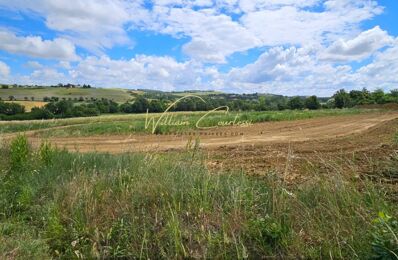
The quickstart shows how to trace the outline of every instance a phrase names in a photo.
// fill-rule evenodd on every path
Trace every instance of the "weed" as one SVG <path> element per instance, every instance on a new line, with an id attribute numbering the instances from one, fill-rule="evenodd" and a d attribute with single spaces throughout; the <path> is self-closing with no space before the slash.
<path id="1" fill-rule="evenodd" d="M 47 166 L 52 164 L 55 151 L 54 149 L 49 142 L 45 141 L 41 143 L 38 153 L 39 153 L 39 157 L 42 163 Z"/>
<path id="2" fill-rule="evenodd" d="M 387 214 L 383 212 L 379 212 L 378 217 L 373 220 L 374 230 L 372 234 L 373 238 L 372 245 L 372 253 L 373 253 L 372 257 L 375 259 L 398 259 L 398 220 Z"/>
<path id="3" fill-rule="evenodd" d="M 10 161 L 11 167 L 14 171 L 15 170 L 21 169 L 25 167 L 28 160 L 28 155 L 29 157 L 30 150 L 27 138 L 23 135 L 19 135 L 11 142 L 10 149 Z"/>

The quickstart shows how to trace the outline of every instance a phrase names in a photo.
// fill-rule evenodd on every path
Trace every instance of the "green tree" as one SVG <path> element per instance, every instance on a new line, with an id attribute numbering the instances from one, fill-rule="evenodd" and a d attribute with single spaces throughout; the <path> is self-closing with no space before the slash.
<path id="1" fill-rule="evenodd" d="M 338 108 L 350 107 L 352 103 L 351 100 L 350 96 L 343 88 L 335 93 L 333 97 L 335 102 L 335 106 Z"/>
<path id="2" fill-rule="evenodd" d="M 302 99 L 303 98 L 298 97 L 294 97 L 292 98 L 288 101 L 288 105 L 289 109 L 293 110 L 297 110 L 305 108 L 304 107 L 304 103 Z"/>
<path id="3" fill-rule="evenodd" d="M 398 98 L 398 89 L 394 89 L 390 91 L 390 95 L 395 98 Z"/>
<path id="4" fill-rule="evenodd" d="M 383 90 L 382 89 L 379 89 L 375 90 L 372 94 L 372 99 L 378 104 L 382 104 L 386 103 L 386 98 Z"/>
<path id="5" fill-rule="evenodd" d="M 314 110 L 318 109 L 322 106 L 321 105 L 318 99 L 315 95 L 308 97 L 305 101 L 305 106 L 307 109 Z"/>

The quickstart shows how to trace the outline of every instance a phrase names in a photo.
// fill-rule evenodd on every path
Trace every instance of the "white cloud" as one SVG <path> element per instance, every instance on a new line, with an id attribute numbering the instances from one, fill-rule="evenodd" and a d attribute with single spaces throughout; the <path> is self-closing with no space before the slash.
<path id="1" fill-rule="evenodd" d="M 34 1 L 26 0 L 16 0 L 12 1 L 4 0 L 0 0 L 0 5 L 9 8 L 30 13 L 34 12 L 44 17 L 47 27 L 61 33 L 64 38 L 68 38 L 75 43 L 99 54 L 105 48 L 110 48 L 118 44 L 133 44 L 127 35 L 124 26 L 130 22 L 145 20 L 146 10 L 140 6 L 142 1 L 106 0 L 101 1 L 91 0 L 57 1 L 51 0 L 38 0 Z"/>
<path id="2" fill-rule="evenodd" d="M 376 6 L 371 2 L 368 1 L 360 6 L 351 3 L 346 5 L 344 9 L 339 6 L 330 6 L 329 1 L 324 4 L 329 7 L 319 12 L 303 9 L 293 5 L 282 6 L 276 9 L 270 8 L 266 8 L 256 11 L 246 13 L 241 19 L 243 25 L 251 32 L 262 40 L 262 44 L 267 46 L 284 45 L 288 44 L 295 45 L 306 45 L 312 43 L 324 43 L 329 41 L 339 35 L 351 35 L 357 31 L 359 23 L 380 13 L 381 9 Z"/>
<path id="3" fill-rule="evenodd" d="M 38 36 L 34 36 L 18 37 L 13 33 L 8 31 L 0 31 L 0 49 L 4 50 L 11 53 L 30 56 L 30 57 L 34 57 L 50 59 L 71 60 L 77 60 L 78 58 L 75 52 L 75 46 L 69 41 L 65 39 L 60 38 L 56 38 L 53 40 L 44 40 Z"/>
<path id="4" fill-rule="evenodd" d="M 0 62 L 0 76 L 7 77 L 8 77 L 10 73 L 10 69 L 8 65 L 5 63 L 1 61 Z"/>
<path id="5" fill-rule="evenodd" d="M 126 87 L 143 88 L 164 90 L 191 89 L 195 89 L 199 87 L 204 87 L 204 82 L 202 80 L 210 75 L 201 65 L 194 62 L 178 62 L 170 57 L 157 57 L 140 55 L 130 60 L 114 60 L 106 56 L 96 57 L 89 57 L 83 60 L 74 68 L 68 71 L 73 82 L 82 83 L 89 82 L 94 85 L 105 87 Z"/>
<path id="6" fill-rule="evenodd" d="M 39 69 L 43 67 L 39 62 L 35 61 L 28 61 L 25 65 L 26 67 L 34 69 Z"/>
<path id="7" fill-rule="evenodd" d="M 191 37 L 191 41 L 183 47 L 183 51 L 195 60 L 212 63 L 224 63 L 226 57 L 235 52 L 243 51 L 260 45 L 260 41 L 250 32 L 245 28 L 228 16 L 223 14 L 217 14 L 213 11 L 208 9 L 196 11 L 189 8 L 169 8 L 158 6 L 154 8 L 153 15 L 155 23 L 148 26 L 163 33 L 170 34 L 176 36 L 182 35 Z"/>
<path id="8" fill-rule="evenodd" d="M 374 89 L 378 87 L 388 89 L 398 88 L 398 77 L 397 79 L 398 71 L 398 38 L 396 38 L 392 47 L 385 50 L 376 54 L 374 60 L 369 64 L 359 69 L 353 76 L 353 81 L 356 81 L 358 85 L 364 86 L 371 85 Z"/>
<path id="9" fill-rule="evenodd" d="M 213 5 L 207 4 L 202 8 L 193 8 L 194 2 L 181 0 L 159 0 L 154 2 L 154 6 L 149 16 L 141 26 L 142 28 L 176 36 L 186 36 L 191 38 L 190 42 L 183 46 L 183 51 L 195 60 L 212 63 L 224 63 L 227 57 L 236 52 L 242 52 L 257 47 L 287 45 L 328 44 L 338 37 L 345 36 L 351 36 L 357 33 L 361 22 L 371 18 L 382 12 L 382 8 L 372 1 L 363 0 L 355 1 L 344 0 L 336 1 L 302 0 L 297 1 L 289 0 L 279 0 L 275 1 L 267 0 L 250 1 L 246 0 L 227 0 L 213 1 Z M 234 19 L 231 13 L 235 14 Z"/>
<path id="10" fill-rule="evenodd" d="M 361 60 L 368 57 L 378 50 L 384 47 L 393 43 L 393 38 L 385 31 L 381 30 L 379 26 L 377 26 L 372 29 L 363 32 L 359 34 L 356 38 L 346 41 L 342 39 L 339 40 L 334 43 L 328 48 L 325 51 L 321 56 L 322 59 L 334 61 L 346 61 Z"/>
<path id="11" fill-rule="evenodd" d="M 242 68 L 232 69 L 229 74 L 230 81 L 236 81 L 248 83 L 261 83 L 275 81 L 289 81 L 295 76 L 300 76 L 301 73 L 307 71 L 309 67 L 313 68 L 313 61 L 310 55 L 311 50 L 299 49 L 293 47 L 286 49 L 279 47 L 275 47 L 264 53 L 257 59 L 257 61 Z"/>
<path id="12" fill-rule="evenodd" d="M 27 76 L 16 76 L 15 81 L 54 83 L 62 81 L 108 87 L 127 87 L 169 90 L 192 89 L 214 89 L 244 92 L 269 92 L 283 94 L 308 94 L 329 95 L 339 88 L 353 88 L 387 86 L 395 85 L 398 66 L 397 41 L 378 27 L 363 32 L 361 26 L 364 21 L 371 19 L 383 11 L 376 1 L 366 0 L 171 0 L 134 1 L 124 0 L 77 0 L 72 2 L 48 0 L 29 1 L 25 0 L 0 0 L 0 6 L 42 17 L 47 27 L 56 33 L 56 39 L 44 41 L 41 37 L 27 36 L 23 37 L 7 31 L 0 31 L 0 50 L 35 57 L 58 59 L 58 63 L 52 67 L 36 66 L 34 72 Z M 142 30 L 149 34 L 166 34 L 183 40 L 182 52 L 189 58 L 181 63 L 168 56 L 137 55 L 132 59 L 115 59 L 109 57 L 110 49 L 117 45 L 126 46 L 124 55 L 130 57 L 135 30 Z M 267 49 L 253 63 L 224 72 L 228 64 L 222 67 L 218 64 L 226 63 L 231 55 L 250 50 L 254 48 Z M 357 61 L 373 56 L 369 64 L 355 71 L 349 65 L 351 61 Z M 79 60 L 75 52 L 75 45 L 83 47 L 92 52 Z M 335 61 L 342 62 L 337 66 Z"/>

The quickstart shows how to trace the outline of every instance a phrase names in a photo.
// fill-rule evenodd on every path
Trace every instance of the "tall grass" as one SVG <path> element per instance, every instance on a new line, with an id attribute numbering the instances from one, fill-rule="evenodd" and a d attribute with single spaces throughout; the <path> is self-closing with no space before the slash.
<path id="1" fill-rule="evenodd" d="M 269 173 L 264 177 L 250 177 L 241 172 L 211 173 L 206 169 L 205 160 L 194 146 L 189 146 L 185 153 L 163 154 L 127 154 L 119 155 L 97 154 L 77 154 L 54 150 L 47 144 L 43 144 L 39 152 L 29 151 L 25 166 L 17 169 L 12 166 L 13 151 L 8 146 L 2 147 L 0 190 L 0 257 L 21 258 L 102 258 L 117 257 L 140 258 L 253 258 L 275 257 L 280 258 L 367 258 L 384 254 L 393 257 L 397 229 L 395 225 L 397 210 L 372 183 L 365 181 L 358 184 L 347 180 L 342 175 L 322 176 L 302 185 L 288 186 L 277 174 Z M 392 232 L 384 232 L 389 229 L 380 221 L 380 216 L 390 216 L 384 218 Z M 10 146 L 24 144 L 24 137 L 20 137 Z"/>

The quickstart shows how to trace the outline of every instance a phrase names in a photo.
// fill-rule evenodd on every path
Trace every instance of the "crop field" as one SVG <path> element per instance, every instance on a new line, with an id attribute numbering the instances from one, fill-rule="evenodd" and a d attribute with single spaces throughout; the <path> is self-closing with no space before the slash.
<path id="1" fill-rule="evenodd" d="M 395 259 L 398 247 L 398 206 L 398 112 L 394 110 L 370 109 L 331 109 L 327 110 L 304 111 L 211 113 L 199 112 L 184 112 L 170 113 L 168 119 L 154 128 L 147 122 L 166 118 L 165 114 L 102 115 L 98 117 L 45 120 L 0 122 L 0 191 L 0 258 L 65 258 L 206 258 L 300 258 L 321 259 L 326 258 L 349 259 Z"/>

